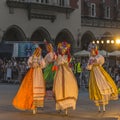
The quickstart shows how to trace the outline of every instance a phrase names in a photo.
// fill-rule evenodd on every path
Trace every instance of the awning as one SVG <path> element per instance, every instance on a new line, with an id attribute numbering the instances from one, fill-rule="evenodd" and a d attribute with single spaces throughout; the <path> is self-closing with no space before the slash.
<path id="1" fill-rule="evenodd" d="M 89 56 L 90 53 L 88 51 L 84 50 L 74 53 L 74 56 Z"/>

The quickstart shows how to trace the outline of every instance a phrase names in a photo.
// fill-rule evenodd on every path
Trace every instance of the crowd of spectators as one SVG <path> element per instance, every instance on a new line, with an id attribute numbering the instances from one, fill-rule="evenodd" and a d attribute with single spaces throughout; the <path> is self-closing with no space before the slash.
<path id="1" fill-rule="evenodd" d="M 23 77 L 26 72 L 27 72 L 28 68 L 27 62 L 27 58 L 0 58 L 0 82 L 15 83 L 21 83 Z"/>
<path id="2" fill-rule="evenodd" d="M 13 83 L 21 83 L 22 81 L 22 79 L 26 73 L 29 68 L 27 64 L 27 62 L 28 58 L 0 58 L 0 82 Z M 87 59 L 85 59 L 81 61 L 76 60 L 72 61 L 71 65 L 74 75 L 75 73 L 75 64 L 78 62 L 80 62 L 81 68 L 81 72 L 79 78 L 78 86 L 85 86 L 83 87 L 88 88 L 89 72 L 90 71 L 86 70 Z M 119 65 L 111 66 L 106 67 L 106 64 L 104 64 L 104 67 L 110 75 L 114 80 L 116 84 L 120 83 L 119 80 L 120 82 L 120 67 Z"/>
<path id="3" fill-rule="evenodd" d="M 79 81 L 78 79 L 79 82 L 78 83 L 80 87 L 83 86 L 86 88 L 88 88 L 89 75 L 90 71 L 87 70 L 86 67 L 88 60 L 88 58 L 84 58 L 86 59 L 79 60 L 75 59 L 72 64 L 73 68 L 72 69 L 75 74 L 74 69 L 75 71 L 75 65 L 78 61 L 81 65 L 81 69 L 82 69 L 80 74 L 79 77 Z M 114 64 L 109 62 L 109 59 L 107 62 L 106 60 L 103 66 L 103 67 L 109 74 L 113 79 L 117 86 L 120 87 L 120 65 L 118 64 Z M 75 77 L 78 78 L 78 76 Z"/>

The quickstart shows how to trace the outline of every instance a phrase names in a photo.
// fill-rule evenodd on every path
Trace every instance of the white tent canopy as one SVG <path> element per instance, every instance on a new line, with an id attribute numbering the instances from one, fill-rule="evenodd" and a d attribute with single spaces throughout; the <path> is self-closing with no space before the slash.
<path id="1" fill-rule="evenodd" d="M 90 53 L 88 51 L 84 50 L 74 53 L 75 56 L 89 56 Z"/>
<path id="2" fill-rule="evenodd" d="M 110 56 L 120 56 L 120 51 L 114 51 L 108 54 Z"/>
<path id="3" fill-rule="evenodd" d="M 116 51 L 112 52 L 111 53 L 104 50 L 99 50 L 99 54 L 100 54 L 104 56 L 120 56 L 120 51 Z M 89 51 L 84 50 L 74 53 L 74 56 L 89 56 L 91 54 L 88 52 Z"/>

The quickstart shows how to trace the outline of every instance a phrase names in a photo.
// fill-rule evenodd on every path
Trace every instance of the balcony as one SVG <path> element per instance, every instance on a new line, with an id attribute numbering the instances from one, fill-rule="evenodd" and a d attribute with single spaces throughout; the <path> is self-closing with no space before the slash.
<path id="1" fill-rule="evenodd" d="M 120 29 L 120 21 L 116 20 L 107 19 L 95 18 L 87 16 L 82 16 L 81 19 L 81 24 L 82 26 L 95 27 L 108 28 L 115 28 Z"/>
<path id="2" fill-rule="evenodd" d="M 51 20 L 52 22 L 56 19 L 56 15 L 53 14 L 53 12 L 55 12 L 69 14 L 74 11 L 74 7 L 73 9 L 69 4 L 69 2 L 65 3 L 59 3 L 55 2 L 58 0 L 6 0 L 6 3 L 8 7 L 13 8 L 19 8 L 28 10 L 28 17 L 29 19 L 34 18 L 47 19 L 47 18 Z M 45 12 L 43 13 L 42 14 L 37 12 L 38 13 L 33 13 L 30 11 L 36 11 L 34 10 L 43 11 Z M 49 14 L 46 12 L 45 11 L 51 12 L 51 14 Z"/>

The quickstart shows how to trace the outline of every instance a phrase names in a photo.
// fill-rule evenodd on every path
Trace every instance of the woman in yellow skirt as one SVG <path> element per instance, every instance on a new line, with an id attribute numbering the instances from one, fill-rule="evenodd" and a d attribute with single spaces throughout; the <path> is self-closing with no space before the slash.
<path id="1" fill-rule="evenodd" d="M 58 57 L 57 57 L 55 65 L 58 66 L 58 70 L 55 66 L 56 71 L 57 69 L 56 73 L 54 78 L 53 91 L 56 103 L 56 110 L 65 110 L 66 115 L 67 114 L 67 110 L 68 108 L 72 108 L 75 109 L 76 107 L 76 103 L 78 96 L 78 90 L 77 81 L 70 67 L 69 68 L 70 56 L 69 50 L 70 48 L 70 44 L 66 43 L 68 42 L 63 42 L 58 44 Z M 54 68 L 52 69 L 54 70 Z"/>
<path id="2" fill-rule="evenodd" d="M 45 89 L 45 82 L 43 77 L 42 68 L 46 67 L 45 66 L 45 64 L 44 60 L 41 55 L 41 51 L 42 51 L 40 47 L 37 47 L 34 52 L 32 56 L 28 58 L 28 64 L 30 67 L 29 71 L 27 73 L 24 78 L 18 91 L 16 95 L 13 100 L 13 106 L 18 109 L 23 110 L 33 110 L 33 114 L 35 114 L 37 111 L 37 107 L 43 107 L 44 105 Z"/>
<path id="3" fill-rule="evenodd" d="M 102 66 L 104 63 L 104 57 L 102 55 L 98 54 L 98 50 L 96 44 L 91 43 L 89 46 L 90 56 L 87 66 L 87 69 L 90 70 L 89 87 L 89 96 L 91 100 L 93 100 L 98 107 L 99 113 L 101 110 L 100 106 L 102 106 L 104 113 L 105 111 L 105 105 L 107 105 L 110 99 L 111 100 L 117 100 L 118 98 L 118 91 L 116 85 L 111 77 L 105 70 Z"/>

